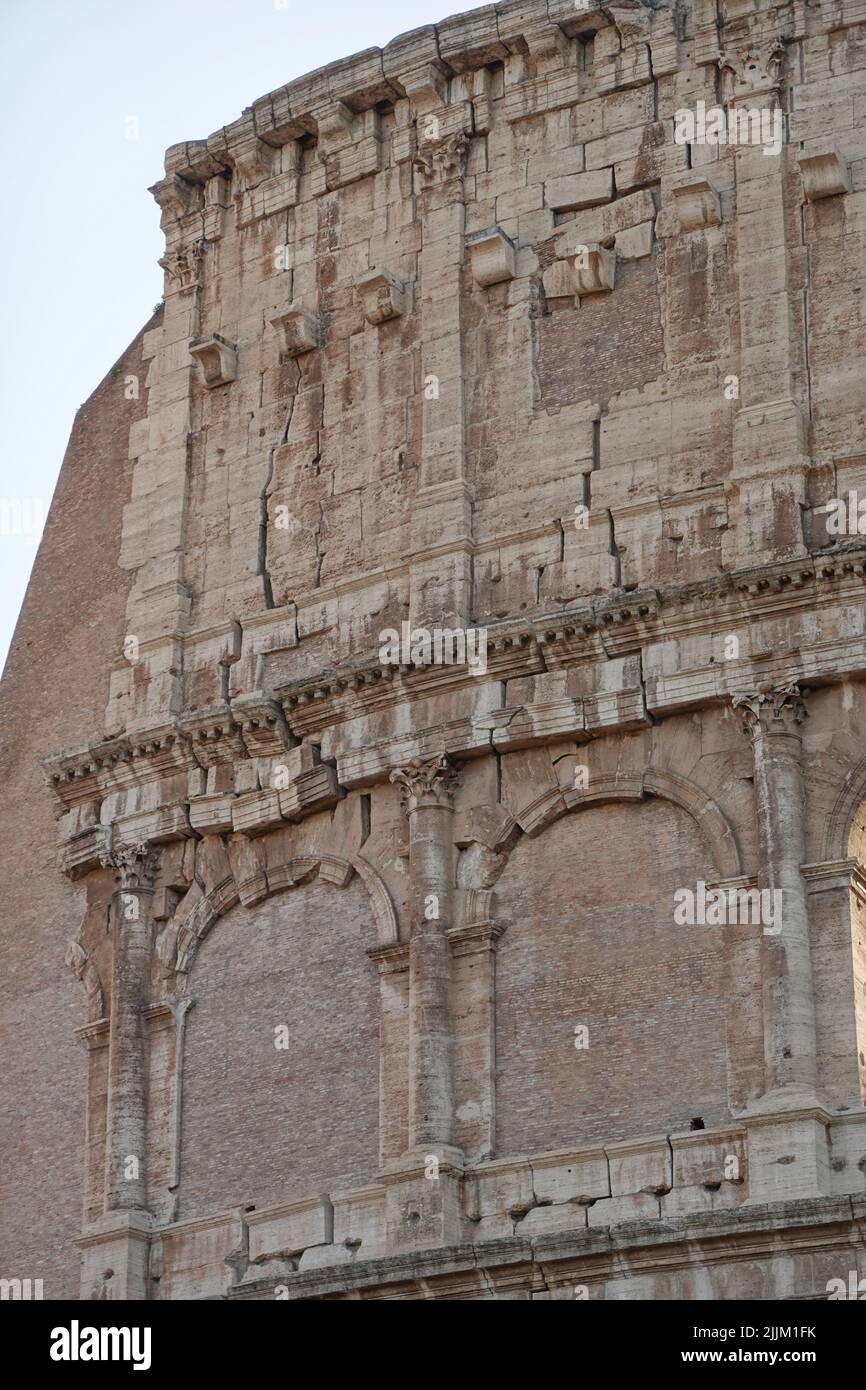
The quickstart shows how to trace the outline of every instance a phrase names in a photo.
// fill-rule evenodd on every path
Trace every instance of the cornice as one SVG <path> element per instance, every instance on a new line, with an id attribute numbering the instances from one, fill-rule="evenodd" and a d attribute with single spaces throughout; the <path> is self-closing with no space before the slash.
<path id="1" fill-rule="evenodd" d="M 862 603 L 866 574 L 866 545 L 851 545 L 802 559 L 761 566 L 700 581 L 605 596 L 551 614 L 487 624 L 487 671 L 477 676 L 466 666 L 430 663 L 399 666 L 382 664 L 377 650 L 366 658 L 280 685 L 270 694 L 253 692 L 135 733 L 79 745 L 41 760 L 47 781 L 64 809 L 82 806 L 115 790 L 240 759 L 277 756 L 306 739 L 347 722 L 482 685 L 638 654 L 654 643 L 729 631 L 732 626 L 827 609 L 849 599 Z M 352 754 L 353 783 L 377 779 L 398 761 L 439 751 L 470 755 L 496 747 L 518 747 L 565 734 L 589 737 L 596 728 L 633 728 L 684 708 L 720 702 L 732 694 L 747 693 L 756 675 L 826 684 L 866 669 L 866 658 L 855 650 L 844 663 L 838 639 L 802 651 L 780 652 L 678 672 L 634 689 L 497 709 L 487 715 L 459 718 L 409 737 L 395 736 Z"/>
<path id="2" fill-rule="evenodd" d="M 625 1227 L 601 1226 L 459 1244 L 379 1256 L 299 1272 L 271 1273 L 226 1291 L 229 1300 L 271 1297 L 277 1284 L 288 1288 L 290 1299 L 334 1297 L 377 1298 L 398 1296 L 409 1299 L 429 1298 L 431 1289 L 441 1298 L 489 1296 L 489 1288 L 529 1287 L 541 1290 L 588 1280 L 598 1284 L 622 1276 L 624 1260 L 631 1275 L 672 1276 L 695 1265 L 696 1252 L 702 1265 L 722 1264 L 733 1255 L 740 1259 L 763 1259 L 777 1249 L 783 1231 L 786 1250 L 810 1254 L 851 1249 L 852 1231 L 863 1217 L 862 1199 L 832 1196 L 692 1213 L 688 1215 L 630 1222 Z"/>
<path id="3" fill-rule="evenodd" d="M 637 652 L 644 645 L 663 638 L 696 636 L 720 630 L 720 624 L 786 615 L 831 605 L 847 591 L 860 598 L 866 581 L 866 546 L 854 546 L 790 562 L 779 562 L 683 585 L 621 593 L 531 619 L 513 619 L 483 625 L 488 633 L 487 680 L 505 680 Z M 464 668 L 438 664 L 391 667 L 371 658 L 278 686 L 274 693 L 281 702 L 293 732 L 300 738 L 363 714 L 459 688 L 471 688 L 481 679 Z"/>
<path id="4" fill-rule="evenodd" d="M 675 6 L 662 0 L 576 6 L 573 0 L 506 0 L 453 16 L 398 36 L 382 48 L 372 47 L 301 76 L 253 101 L 240 117 L 203 139 L 174 143 L 165 154 L 165 176 L 151 190 L 163 209 L 179 217 L 192 210 L 197 195 L 212 178 L 234 174 L 240 191 L 275 171 L 274 150 L 310 135 L 348 143 L 363 130 L 363 115 L 405 100 L 421 111 L 448 106 L 454 80 L 466 82 L 456 103 L 467 108 L 467 130 L 477 125 L 479 90 L 471 77 L 515 57 L 529 57 L 533 63 L 559 53 L 566 67 L 536 76 L 533 70 L 506 94 L 521 111 L 523 90 L 542 82 L 555 106 L 557 81 L 569 76 L 568 49 L 603 28 L 614 27 L 624 50 L 652 48 L 653 59 L 629 73 L 628 85 L 676 70 L 677 58 Z M 733 15 L 708 23 L 696 3 L 687 17 L 688 36 L 695 32 L 695 63 L 719 63 L 722 35 L 736 57 L 753 25 L 773 29 L 798 40 L 806 32 L 804 6 L 790 0 L 766 8 L 745 0 Z M 862 21 L 862 5 L 843 6 L 842 0 L 821 0 L 821 12 L 812 21 L 825 31 Z M 601 58 L 592 96 L 615 90 L 620 83 L 615 66 Z"/>
<path id="5" fill-rule="evenodd" d="M 570 43 L 612 24 L 621 32 L 624 18 L 639 22 L 640 33 L 624 33 L 625 44 L 648 39 L 650 28 L 670 30 L 672 6 L 637 0 L 626 8 L 590 3 L 577 10 L 572 0 L 509 0 L 489 5 L 401 34 L 383 48 L 372 47 L 306 74 L 254 101 L 241 117 L 204 138 L 170 145 L 165 157 L 165 177 L 150 190 L 163 208 L 188 212 L 191 197 L 215 176 L 235 173 L 241 182 L 268 174 L 272 162 L 269 151 L 314 133 L 328 139 L 361 125 L 357 118 L 382 106 L 408 100 L 421 109 L 448 104 L 449 82 L 482 71 L 515 55 L 529 55 L 534 59 L 567 50 Z M 476 93 L 470 89 L 464 104 L 471 108 Z"/>
<path id="6" fill-rule="evenodd" d="M 161 722 L 151 728 L 76 746 L 40 760 L 47 782 L 64 806 L 80 804 L 91 796 L 104 795 L 106 791 L 138 784 L 142 769 L 146 769 L 146 780 L 200 767 L 188 737 L 179 724 Z"/>

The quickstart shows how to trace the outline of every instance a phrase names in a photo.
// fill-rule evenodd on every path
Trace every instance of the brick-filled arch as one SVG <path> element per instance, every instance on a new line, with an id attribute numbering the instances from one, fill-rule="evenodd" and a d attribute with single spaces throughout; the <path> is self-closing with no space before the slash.
<path id="1" fill-rule="evenodd" d="M 377 972 L 367 953 L 377 942 L 370 897 L 357 875 L 341 889 L 319 876 L 288 893 L 278 893 L 248 909 L 239 904 L 224 915 L 200 944 L 190 978 L 191 1008 L 184 1047 L 179 1219 L 194 1217 L 243 1203 L 263 1206 L 360 1183 L 377 1167 L 378 1141 L 379 1006 Z"/>
<path id="2" fill-rule="evenodd" d="M 759 928 L 675 926 L 673 889 L 716 879 L 714 855 L 692 816 L 681 805 L 654 795 L 643 801 L 607 801 L 559 818 L 535 837 L 522 837 L 497 885 L 497 921 L 506 929 L 498 947 L 496 974 L 496 1154 L 505 1156 L 686 1129 L 699 1117 L 707 1128 L 726 1122 L 730 1114 L 729 1080 L 739 1102 L 759 1087 L 763 1073 Z M 575 1027 L 588 1027 L 589 1047 L 575 1048 Z"/>

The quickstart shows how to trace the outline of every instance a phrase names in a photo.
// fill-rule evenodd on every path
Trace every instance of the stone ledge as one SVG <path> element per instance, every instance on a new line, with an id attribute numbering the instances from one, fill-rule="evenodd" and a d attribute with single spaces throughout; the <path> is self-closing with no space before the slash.
<path id="1" fill-rule="evenodd" d="M 861 603 L 866 573 L 866 547 L 858 545 L 683 585 L 616 594 L 547 616 L 488 623 L 488 668 L 483 678 L 460 666 L 433 663 L 404 669 L 370 658 L 276 687 L 272 696 L 239 696 L 224 706 L 187 717 L 197 739 L 190 739 L 183 721 L 76 747 L 41 760 L 47 783 L 63 807 L 74 812 L 112 792 L 203 768 L 198 749 L 217 759 L 235 735 L 214 737 L 238 709 L 244 744 L 256 738 L 255 755 L 274 755 L 288 738 L 300 741 L 359 717 L 494 681 L 565 670 L 590 660 L 602 663 L 629 656 L 663 642 L 717 632 L 721 623 L 740 625 L 746 601 L 752 622 L 806 612 L 851 598 Z M 469 718 L 420 731 L 412 740 L 401 740 L 412 757 L 430 740 L 461 756 L 479 755 L 491 750 L 542 742 L 555 734 L 638 727 L 650 718 L 723 701 L 744 687 L 755 674 L 751 660 L 679 672 L 673 676 L 645 672 L 645 687 L 606 691 L 570 704 L 561 700 L 528 707 L 509 735 L 500 718 L 485 722 Z M 826 648 L 778 655 L 772 668 L 758 667 L 763 678 L 778 670 L 790 678 L 829 684 L 866 672 L 866 651 L 849 636 L 824 643 Z M 347 779 L 345 767 L 339 770 L 344 787 L 378 779 L 381 772 L 371 744 L 357 755 L 364 767 Z M 76 836 L 93 825 L 69 825 Z M 388 758 L 398 758 L 399 748 L 388 745 Z M 250 701 L 255 718 L 244 707 Z"/>
<path id="2" fill-rule="evenodd" d="M 425 107 L 443 101 L 447 79 L 470 79 L 490 66 L 525 52 L 560 65 L 521 85 L 530 88 L 564 79 L 570 89 L 579 75 L 567 58 L 581 37 L 604 29 L 612 35 L 611 52 L 599 56 L 596 95 L 651 81 L 647 42 L 652 28 L 657 28 L 654 57 L 658 72 L 673 70 L 665 57 L 672 44 L 669 7 L 655 11 L 643 2 L 629 11 L 613 11 L 596 3 L 576 11 L 572 0 L 507 0 L 504 4 L 486 5 L 396 37 L 382 49 L 373 47 L 315 70 L 255 100 L 247 113 L 207 138 L 170 145 L 165 156 L 165 177 L 153 190 L 175 216 L 189 210 L 190 200 L 214 176 L 237 168 L 248 183 L 251 164 L 257 178 L 271 166 L 269 150 L 318 131 L 337 105 L 351 118 L 375 111 L 380 102 L 417 101 Z M 567 93 L 574 102 L 576 90 Z"/>
<path id="3" fill-rule="evenodd" d="M 349 1297 L 368 1289 L 370 1296 L 394 1297 L 398 1286 L 406 1285 L 408 1298 L 428 1298 L 430 1281 L 440 1285 L 444 1298 L 476 1288 L 489 1294 L 490 1281 L 518 1276 L 532 1289 L 546 1290 L 551 1282 L 622 1277 L 622 1257 L 627 1254 L 629 1276 L 635 1277 L 663 1266 L 665 1273 L 716 1260 L 769 1257 L 777 1251 L 783 1234 L 786 1256 L 837 1246 L 852 1252 L 859 1244 L 866 1258 L 866 1237 L 861 1226 L 866 1216 L 865 1198 L 819 1198 L 682 1217 L 672 1220 L 628 1223 L 614 1229 L 606 1228 L 496 1240 L 476 1245 L 462 1244 L 436 1250 L 377 1258 L 308 1273 L 283 1273 L 227 1290 L 228 1300 L 270 1298 L 278 1284 L 286 1287 L 290 1298 Z"/>

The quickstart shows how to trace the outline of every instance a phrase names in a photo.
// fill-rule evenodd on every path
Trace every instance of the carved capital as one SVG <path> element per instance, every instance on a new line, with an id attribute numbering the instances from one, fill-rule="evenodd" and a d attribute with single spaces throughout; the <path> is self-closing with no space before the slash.
<path id="1" fill-rule="evenodd" d="M 741 712 L 743 719 L 743 731 L 753 740 L 762 734 L 775 733 L 793 733 L 808 715 L 805 700 L 810 692 L 806 689 L 802 690 L 796 682 L 776 686 L 764 681 L 753 695 L 740 695 L 733 698 L 733 707 Z"/>
<path id="2" fill-rule="evenodd" d="M 775 91 L 781 84 L 781 74 L 784 49 L 783 38 L 775 38 L 762 45 L 745 45 L 739 49 L 723 52 L 718 60 L 718 66 L 723 72 L 727 69 L 731 74 L 730 100 L 734 101 Z"/>
<path id="3" fill-rule="evenodd" d="M 118 886 L 121 891 L 127 892 L 152 890 L 159 862 L 159 850 L 147 842 L 138 842 L 109 852 L 101 856 L 102 867 L 114 869 Z"/>
<path id="4" fill-rule="evenodd" d="M 173 283 L 179 288 L 189 288 L 198 285 L 205 252 L 205 245 L 203 239 L 200 239 L 167 252 L 158 262 Z"/>
<path id="5" fill-rule="evenodd" d="M 463 177 L 468 148 L 468 142 L 464 133 L 459 131 L 443 139 L 423 142 L 413 160 L 419 184 L 423 187 L 430 187 L 448 180 Z"/>
<path id="6" fill-rule="evenodd" d="M 390 780 L 399 787 L 402 809 L 408 815 L 420 805 L 450 807 L 452 803 L 453 789 L 457 779 L 457 771 L 445 753 L 429 759 L 414 758 L 404 767 L 391 771 Z"/>

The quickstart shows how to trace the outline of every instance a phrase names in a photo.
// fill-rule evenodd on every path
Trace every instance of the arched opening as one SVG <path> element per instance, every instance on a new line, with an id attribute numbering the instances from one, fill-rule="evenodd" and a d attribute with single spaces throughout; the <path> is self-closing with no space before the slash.
<path id="1" fill-rule="evenodd" d="M 675 924 L 674 892 L 719 877 L 712 853 L 689 813 L 667 799 L 601 803 L 557 820 L 540 835 L 520 842 L 497 886 L 498 917 L 506 929 L 498 948 L 496 1003 L 496 1152 L 501 1157 L 725 1123 L 730 1118 L 729 1071 L 737 1071 L 736 1091 L 759 1093 L 763 1077 L 759 929 Z M 735 989 L 749 1000 L 733 1038 L 731 1004 Z M 734 1067 L 729 1066 L 730 1050 L 738 1052 Z"/>
<path id="2" fill-rule="evenodd" d="M 247 909 L 238 905 L 217 921 L 199 949 L 190 978 L 190 994 L 195 1002 L 188 1018 L 184 1055 L 179 1219 L 191 1218 L 243 1203 L 261 1206 L 341 1188 L 366 1180 L 378 1165 L 378 987 L 375 967 L 365 953 L 377 942 L 370 901 L 362 881 L 357 876 L 340 889 L 318 878 Z"/>

